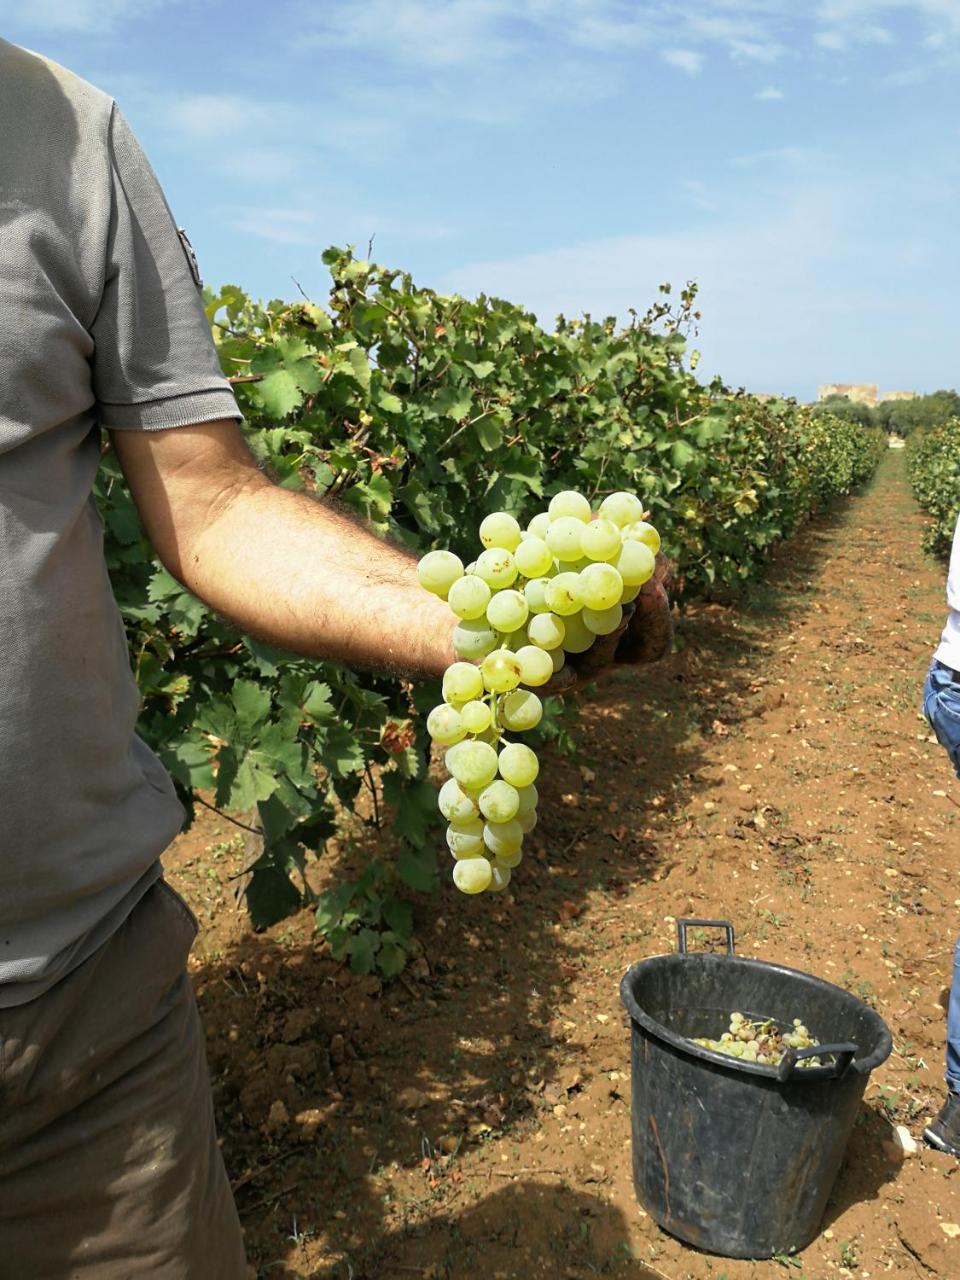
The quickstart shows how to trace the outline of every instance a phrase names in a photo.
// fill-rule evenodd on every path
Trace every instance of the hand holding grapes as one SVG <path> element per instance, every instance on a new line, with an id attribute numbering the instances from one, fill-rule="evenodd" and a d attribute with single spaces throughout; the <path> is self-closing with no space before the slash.
<path id="1" fill-rule="evenodd" d="M 419 562 L 420 584 L 447 602 L 459 621 L 453 634 L 457 659 L 443 677 L 444 702 L 430 713 L 427 727 L 434 741 L 446 747 L 445 765 L 452 776 L 441 791 L 438 804 L 449 823 L 446 841 L 455 860 L 453 880 L 467 894 L 504 889 L 521 857 L 523 838 L 536 824 L 537 757 L 529 747 L 506 738 L 536 727 L 544 712 L 538 693 L 566 692 L 591 679 L 619 657 L 622 644 L 628 661 L 653 661 L 662 642 L 649 637 L 653 620 L 662 634 L 665 607 L 669 642 L 669 606 L 664 585 L 668 572 L 656 530 L 645 521 L 641 500 L 625 491 L 607 496 L 596 513 L 582 494 L 563 491 L 523 530 L 513 517 L 503 511 L 486 516 L 479 529 L 484 550 L 467 568 L 452 552 L 432 551 Z M 635 603 L 648 582 L 654 586 L 642 603 L 638 627 Z"/>

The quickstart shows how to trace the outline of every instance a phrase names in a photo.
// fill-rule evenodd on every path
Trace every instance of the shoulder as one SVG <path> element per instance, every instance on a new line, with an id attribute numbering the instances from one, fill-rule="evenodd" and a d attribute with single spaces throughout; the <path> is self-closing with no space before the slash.
<path id="1" fill-rule="evenodd" d="M 40 54 L 0 39 L 0 96 L 9 98 L 28 119 L 50 121 L 70 113 L 77 125 L 91 127 L 99 132 L 108 124 L 115 105 L 112 97 L 63 66 Z"/>

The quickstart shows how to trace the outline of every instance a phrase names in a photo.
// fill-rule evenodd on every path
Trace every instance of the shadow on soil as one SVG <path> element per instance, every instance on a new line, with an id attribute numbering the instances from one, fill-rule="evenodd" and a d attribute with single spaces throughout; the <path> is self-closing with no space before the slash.
<path id="1" fill-rule="evenodd" d="M 713 734 L 736 735 L 758 708 L 771 634 L 787 629 L 812 607 L 824 544 L 845 519 L 844 511 L 813 521 L 736 611 L 717 604 L 692 608 L 680 624 L 678 652 L 656 668 L 618 670 L 584 711 L 578 761 L 551 756 L 543 773 L 543 821 L 511 893 L 477 903 L 444 891 L 438 904 L 419 913 L 424 954 L 402 979 L 387 986 L 347 974 L 314 943 L 281 946 L 273 936 L 246 936 L 226 956 L 204 961 L 195 975 L 205 1024 L 224 1150 L 258 1275 L 393 1279 L 417 1274 L 438 1280 L 575 1275 L 654 1275 L 626 1259 L 627 1228 L 618 1210 L 583 1190 L 519 1181 L 498 1189 L 491 1173 L 465 1184 L 456 1159 L 458 1145 L 500 1139 L 504 1173 L 550 1172 L 518 1169 L 516 1140 L 538 1128 L 563 1067 L 580 1049 L 585 1076 L 599 1078 L 605 1054 L 624 1071 L 629 1058 L 627 1021 L 614 1015 L 600 1045 L 580 1045 L 564 1027 L 572 979 L 585 967 L 606 976 L 615 1009 L 617 983 L 627 964 L 661 949 L 641 915 L 613 948 L 579 919 L 586 904 L 623 897 L 638 880 L 667 881 L 672 865 L 668 824 L 650 824 L 654 812 L 679 820 L 707 783 L 700 775 Z M 881 1182 L 863 1172 L 872 1160 L 843 1174 L 832 1211 L 876 1194 Z M 698 903 L 695 914 L 737 916 L 736 886 L 727 900 Z M 629 1135 L 628 1082 L 618 1121 L 624 1140 Z M 391 1190 L 391 1171 L 403 1172 L 403 1190 Z M 613 1163 L 629 1162 L 624 1148 L 609 1154 Z M 419 1193 L 410 1192 L 411 1172 L 420 1170 Z"/>

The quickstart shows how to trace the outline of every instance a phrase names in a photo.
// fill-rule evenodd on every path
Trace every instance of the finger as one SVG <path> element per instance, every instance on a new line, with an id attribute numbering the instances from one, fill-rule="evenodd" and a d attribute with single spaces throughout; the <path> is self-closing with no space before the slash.
<path id="1" fill-rule="evenodd" d="M 607 636 L 599 637 L 588 651 L 571 659 L 576 669 L 578 679 L 581 683 L 595 678 L 612 664 L 617 647 L 627 628 L 624 623 L 618 630 Z"/>
<path id="2" fill-rule="evenodd" d="M 538 690 L 540 696 L 562 696 L 574 692 L 579 684 L 577 672 L 567 661 L 562 668 L 551 677 L 549 681 Z"/>
<path id="3" fill-rule="evenodd" d="M 656 583 L 648 594 L 637 597 L 637 609 L 626 632 L 617 648 L 616 661 L 630 663 L 648 663 L 658 661 L 671 649 L 673 634 L 673 622 L 669 599 L 662 585 Z"/>

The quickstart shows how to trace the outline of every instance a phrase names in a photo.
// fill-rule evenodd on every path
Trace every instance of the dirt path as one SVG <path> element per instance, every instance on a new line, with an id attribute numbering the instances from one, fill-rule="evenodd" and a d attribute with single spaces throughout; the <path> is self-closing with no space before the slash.
<path id="1" fill-rule="evenodd" d="M 205 924 L 192 964 L 209 1039 L 224 1148 L 258 1276 L 457 1280 L 656 1276 L 676 1280 L 827 1280 L 836 1276 L 960 1278 L 960 1177 L 957 1162 L 926 1151 L 901 1163 L 885 1144 L 894 1122 L 916 1134 L 941 1101 L 945 995 L 960 912 L 960 788 L 917 710 L 923 675 L 943 619 L 943 569 L 920 554 L 921 518 L 907 491 L 902 454 L 889 454 L 873 487 L 791 543 L 745 606 L 692 609 L 681 630 L 682 649 L 658 671 L 621 673 L 586 714 L 579 760 L 548 763 L 537 846 L 515 878 L 516 894 L 478 904 L 445 891 L 438 908 L 422 911 L 423 958 L 390 987 L 343 972 L 311 939 L 309 914 L 254 937 L 228 902 L 228 877 L 243 859 L 227 825 L 207 819 L 177 843 L 167 867 Z M 814 972 L 852 990 L 877 1008 L 893 1030 L 896 1053 L 872 1081 L 820 1236 L 799 1258 L 753 1263 L 707 1257 L 663 1234 L 639 1208 L 632 1190 L 629 1139 L 629 1035 L 616 990 L 631 962 L 674 948 L 677 916 L 729 917 L 737 927 L 739 951 Z"/>

